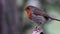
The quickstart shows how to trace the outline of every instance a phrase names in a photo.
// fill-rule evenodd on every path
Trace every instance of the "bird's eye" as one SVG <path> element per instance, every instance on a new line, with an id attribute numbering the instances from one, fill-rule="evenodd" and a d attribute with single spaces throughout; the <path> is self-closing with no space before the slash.
<path id="1" fill-rule="evenodd" d="M 29 9 L 29 7 L 26 8 Z"/>

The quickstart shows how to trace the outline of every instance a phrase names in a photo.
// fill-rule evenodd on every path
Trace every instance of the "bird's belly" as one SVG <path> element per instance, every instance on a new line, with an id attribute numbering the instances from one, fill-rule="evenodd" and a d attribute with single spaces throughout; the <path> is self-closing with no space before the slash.
<path id="1" fill-rule="evenodd" d="M 40 16 L 36 16 L 32 18 L 32 22 L 33 21 L 38 24 L 43 24 L 47 21 L 46 20 L 44 17 Z"/>

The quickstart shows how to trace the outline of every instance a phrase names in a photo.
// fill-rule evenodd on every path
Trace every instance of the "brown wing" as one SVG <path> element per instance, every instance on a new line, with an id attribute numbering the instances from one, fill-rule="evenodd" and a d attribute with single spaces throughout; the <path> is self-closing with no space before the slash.
<path id="1" fill-rule="evenodd" d="M 36 15 L 47 16 L 47 15 L 43 10 L 33 6 L 29 6 L 33 8 L 30 8 L 31 11 Z M 32 9 L 33 9 L 33 10 L 32 11 Z"/>

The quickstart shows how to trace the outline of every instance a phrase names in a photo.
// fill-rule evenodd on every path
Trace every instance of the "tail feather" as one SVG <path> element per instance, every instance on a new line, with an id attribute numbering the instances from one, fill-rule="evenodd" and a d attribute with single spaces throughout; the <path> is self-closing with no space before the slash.
<path id="1" fill-rule="evenodd" d="M 48 17 L 53 20 L 60 21 L 59 19 L 54 19 L 56 18 Z"/>

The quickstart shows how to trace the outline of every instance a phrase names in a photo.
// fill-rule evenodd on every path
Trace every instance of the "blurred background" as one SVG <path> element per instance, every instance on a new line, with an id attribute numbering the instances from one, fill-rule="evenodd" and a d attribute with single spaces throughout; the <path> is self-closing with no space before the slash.
<path id="1" fill-rule="evenodd" d="M 54 18 L 60 19 L 60 0 L 0 0 L 0 12 L 2 17 L 0 17 L 1 18 L 0 25 L 1 23 L 0 29 L 0 31 L 1 29 L 0 34 L 6 34 L 10 33 L 8 34 L 20 34 L 18 33 L 23 34 L 32 34 L 32 32 L 33 28 L 37 25 L 35 24 L 30 20 L 28 18 L 26 14 L 24 9 L 25 7 L 30 5 L 35 6 L 42 9 L 43 10 L 49 15 Z M 43 25 L 44 31 L 45 29 L 46 34 L 60 34 L 60 22 L 58 21 L 53 21 L 55 20 L 52 21 L 47 23 Z M 17 32 L 17 30 L 18 30 L 18 31 Z M 8 32 L 8 33 L 7 33 L 7 32 Z"/>

